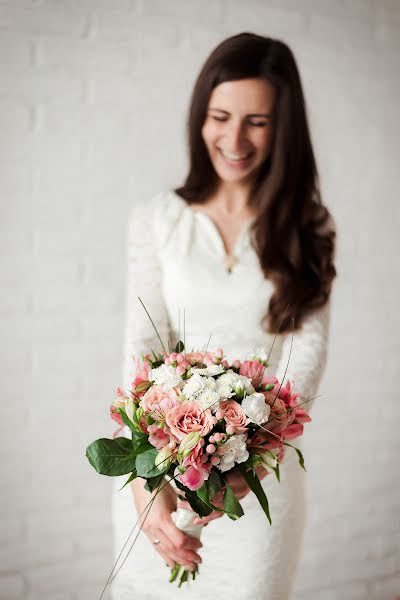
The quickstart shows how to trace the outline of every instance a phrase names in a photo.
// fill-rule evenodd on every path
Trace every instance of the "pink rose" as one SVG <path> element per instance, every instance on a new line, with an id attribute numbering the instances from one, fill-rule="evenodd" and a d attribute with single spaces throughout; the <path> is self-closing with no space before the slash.
<path id="1" fill-rule="evenodd" d="M 143 396 L 141 399 L 140 404 L 146 414 L 150 414 L 156 421 L 163 416 L 165 412 L 174 406 L 178 403 L 178 395 L 175 388 L 165 391 L 162 386 L 153 385 Z"/>
<path id="2" fill-rule="evenodd" d="M 218 413 L 222 413 L 221 416 L 226 422 L 230 429 L 227 428 L 228 433 L 243 433 L 247 431 L 246 425 L 250 422 L 239 403 L 233 400 L 226 400 L 220 402 L 219 406 Z"/>
<path id="3" fill-rule="evenodd" d="M 195 467 L 197 466 L 190 465 L 184 473 L 180 475 L 180 482 L 191 490 L 194 491 L 198 489 L 203 485 L 207 471 L 200 467 Z"/>
<path id="4" fill-rule="evenodd" d="M 166 412 L 166 422 L 169 427 L 171 432 L 178 440 L 182 440 L 186 435 L 194 431 L 198 432 L 203 436 L 210 432 L 216 420 L 209 409 L 204 409 L 202 405 L 196 401 L 183 401 Z"/>

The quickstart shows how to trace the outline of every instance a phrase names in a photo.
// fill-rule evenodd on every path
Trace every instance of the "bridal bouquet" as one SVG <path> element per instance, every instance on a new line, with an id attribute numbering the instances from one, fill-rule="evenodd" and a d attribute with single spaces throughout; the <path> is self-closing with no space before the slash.
<path id="1" fill-rule="evenodd" d="M 168 480 L 173 480 L 191 507 L 194 513 L 180 508 L 174 516 L 176 525 L 191 535 L 200 536 L 201 526 L 193 529 L 193 516 L 207 516 L 214 510 L 221 511 L 234 521 L 243 515 L 243 509 L 228 483 L 227 474 L 233 469 L 238 470 L 256 497 L 271 524 L 271 520 L 267 498 L 255 470 L 260 465 L 279 479 L 279 467 L 289 440 L 302 435 L 304 423 L 312 420 L 302 407 L 291 380 L 284 385 L 275 377 L 266 375 L 268 359 L 264 351 L 257 352 L 244 362 L 236 360 L 229 365 L 222 350 L 197 352 L 186 352 L 183 343 L 179 342 L 174 352 L 151 353 L 135 359 L 136 373 L 130 390 L 117 388 L 115 398 L 110 407 L 111 416 L 120 426 L 111 439 L 101 438 L 89 445 L 86 454 L 88 459 L 97 472 L 109 476 L 130 475 L 125 485 L 138 476 L 146 480 L 146 489 L 157 492 Z M 172 570 L 170 581 L 178 580 L 180 585 L 189 578 L 189 571 L 177 564 Z M 213 505 L 213 498 L 220 489 L 223 494 L 223 508 Z M 130 430 L 130 438 L 119 435 L 125 426 Z M 302 469 L 305 464 L 300 450 L 295 447 Z"/>

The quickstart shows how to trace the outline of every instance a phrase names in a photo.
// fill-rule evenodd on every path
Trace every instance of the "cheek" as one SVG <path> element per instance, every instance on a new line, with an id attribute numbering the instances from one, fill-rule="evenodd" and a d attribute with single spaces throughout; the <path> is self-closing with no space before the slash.
<path id="1" fill-rule="evenodd" d="M 202 135 L 204 140 L 207 145 L 209 145 L 213 144 L 217 136 L 217 130 L 215 126 L 210 122 L 206 122 L 203 127 L 202 130 Z"/>
<path id="2" fill-rule="evenodd" d="M 259 151 L 263 153 L 267 153 L 270 150 L 272 141 L 272 130 L 268 129 L 259 136 L 258 135 L 257 139 L 253 140 L 255 145 L 259 150 Z"/>

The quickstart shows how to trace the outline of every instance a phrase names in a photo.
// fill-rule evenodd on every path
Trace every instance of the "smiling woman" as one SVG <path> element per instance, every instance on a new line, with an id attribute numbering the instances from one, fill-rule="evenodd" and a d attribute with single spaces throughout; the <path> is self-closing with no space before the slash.
<path id="1" fill-rule="evenodd" d="M 182 187 L 160 192 L 152 201 L 133 206 L 129 224 L 124 385 L 129 390 L 134 376 L 132 357 L 159 348 L 159 342 L 136 297 L 143 299 L 163 339 L 177 344 L 181 324 L 177 308 L 186 308 L 186 345 L 199 351 L 206 343 L 211 330 L 213 348 L 223 347 L 227 360 L 244 361 L 255 349 L 273 349 L 269 358 L 269 369 L 280 381 L 293 380 L 302 402 L 308 402 L 315 396 L 326 363 L 331 287 L 335 272 L 333 257 L 335 236 L 330 217 L 320 198 L 317 171 L 308 128 L 304 99 L 297 67 L 291 50 L 281 41 L 244 32 L 225 40 L 209 55 L 194 85 L 187 122 L 190 168 Z M 181 503 L 171 482 L 166 485 L 143 524 L 143 535 L 116 579 L 113 590 L 115 600 L 164 600 L 181 597 L 182 591 L 173 589 L 166 581 L 165 565 L 182 564 L 193 571 L 201 561 L 200 577 L 184 590 L 185 600 L 204 600 L 220 594 L 245 600 L 287 600 L 292 589 L 299 557 L 304 523 L 304 474 L 298 467 L 296 454 L 287 454 L 281 468 L 280 483 L 263 469 L 259 476 L 270 503 L 272 526 L 268 524 L 240 471 L 229 472 L 228 482 L 237 498 L 243 499 L 244 516 L 234 523 L 215 510 L 202 523 L 210 524 L 202 532 L 203 547 L 192 535 L 177 528 L 171 515 Z M 139 477 L 121 491 L 115 490 L 113 511 L 116 556 L 123 545 L 137 514 L 141 514 L 151 497 Z M 293 318 L 296 331 L 292 341 Z"/>

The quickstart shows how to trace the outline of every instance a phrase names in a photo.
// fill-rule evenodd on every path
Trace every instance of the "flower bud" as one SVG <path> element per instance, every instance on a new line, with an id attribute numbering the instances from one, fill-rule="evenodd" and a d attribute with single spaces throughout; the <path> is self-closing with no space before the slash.
<path id="1" fill-rule="evenodd" d="M 168 468 L 172 461 L 172 452 L 168 444 L 162 448 L 158 453 L 155 459 L 155 466 L 161 471 L 166 470 L 164 469 Z"/>
<path id="2" fill-rule="evenodd" d="M 177 365 L 176 371 L 177 375 L 181 376 L 185 373 L 186 369 L 186 368 L 182 363 Z"/>
<path id="3" fill-rule="evenodd" d="M 178 460 L 185 457 L 189 455 L 191 451 L 197 444 L 201 438 L 201 434 L 195 431 L 185 436 L 181 442 L 179 447 L 178 454 Z"/>
<path id="4" fill-rule="evenodd" d="M 125 410 L 126 414 L 131 421 L 133 421 L 134 407 L 134 403 L 132 399 L 131 398 L 127 398 L 125 401 Z"/>

